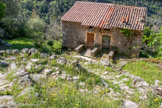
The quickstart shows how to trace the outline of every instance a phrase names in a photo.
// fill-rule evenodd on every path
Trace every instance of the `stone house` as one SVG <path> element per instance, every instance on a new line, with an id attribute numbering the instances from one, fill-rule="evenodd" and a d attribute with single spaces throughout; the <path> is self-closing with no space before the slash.
<path id="1" fill-rule="evenodd" d="M 85 47 L 92 48 L 97 47 L 100 49 L 116 50 L 120 53 L 123 53 L 129 55 L 135 54 L 134 55 L 138 56 L 140 51 L 140 47 L 142 43 L 142 38 L 144 27 L 145 19 L 147 15 L 147 8 L 143 7 L 138 7 L 121 5 L 105 3 L 88 2 L 78 1 L 72 7 L 61 19 L 62 23 L 63 37 L 63 47 L 72 48 L 76 48 L 79 44 L 84 44 Z"/>

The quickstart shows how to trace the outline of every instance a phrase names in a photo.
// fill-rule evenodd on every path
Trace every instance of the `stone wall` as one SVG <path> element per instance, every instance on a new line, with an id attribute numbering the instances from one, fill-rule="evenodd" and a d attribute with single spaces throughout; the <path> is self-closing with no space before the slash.
<path id="1" fill-rule="evenodd" d="M 116 49 L 119 53 L 123 53 L 130 56 L 133 55 L 136 57 L 138 57 L 140 51 L 140 47 L 142 43 L 142 35 L 143 33 L 139 31 L 131 31 L 131 36 L 125 36 L 122 32 L 121 34 L 121 29 L 117 28 L 115 28 L 108 30 L 97 28 L 90 28 L 87 26 L 83 26 L 79 23 L 65 22 L 63 20 L 62 24 L 63 34 L 63 47 L 74 48 L 75 48 L 80 44 L 84 44 L 86 47 L 86 37 L 88 32 L 90 33 L 94 33 L 94 37 L 95 41 L 94 42 L 94 46 L 98 46 L 101 50 L 102 48 L 102 37 L 103 35 L 110 36 L 111 38 L 110 47 L 111 45 L 110 49 Z"/>
<path id="2" fill-rule="evenodd" d="M 134 56 L 138 57 L 139 55 L 140 50 L 142 42 L 142 37 L 143 33 L 139 31 L 133 31 L 132 29 L 131 34 L 131 36 L 125 36 L 122 32 L 121 34 L 121 29 L 117 28 L 114 28 L 109 31 L 102 30 L 101 33 L 101 40 L 100 38 L 101 42 L 100 45 L 102 45 L 102 35 L 106 35 L 111 36 L 111 44 L 110 42 L 111 49 L 116 49 L 119 53 L 123 53 L 130 56 L 134 55 Z"/>
<path id="3" fill-rule="evenodd" d="M 87 27 L 83 26 L 80 26 L 82 25 L 78 23 L 62 22 L 63 39 L 63 47 L 74 48 L 75 48 L 80 44 L 85 44 L 85 40 L 86 36 L 85 34 L 86 34 Z"/>

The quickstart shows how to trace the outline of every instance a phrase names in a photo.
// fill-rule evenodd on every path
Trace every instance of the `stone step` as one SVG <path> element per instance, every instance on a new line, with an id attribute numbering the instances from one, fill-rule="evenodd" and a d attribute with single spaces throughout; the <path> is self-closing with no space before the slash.
<path id="1" fill-rule="evenodd" d="M 84 56 L 91 57 L 91 49 L 88 48 L 86 51 L 86 54 L 85 52 Z"/>

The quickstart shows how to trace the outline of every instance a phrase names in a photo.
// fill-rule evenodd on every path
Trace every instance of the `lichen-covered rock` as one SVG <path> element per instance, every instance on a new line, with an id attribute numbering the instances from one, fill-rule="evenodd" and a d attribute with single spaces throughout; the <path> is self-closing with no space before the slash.
<path id="1" fill-rule="evenodd" d="M 52 69 L 44 69 L 44 71 L 42 73 L 46 75 L 48 75 L 51 71 L 52 73 Z"/>
<path id="2" fill-rule="evenodd" d="M 12 51 L 9 49 L 7 49 L 6 52 L 7 54 L 11 54 Z"/>
<path id="3" fill-rule="evenodd" d="M 26 75 L 19 80 L 20 83 L 25 82 L 30 82 L 31 81 L 29 75 Z"/>
<path id="4" fill-rule="evenodd" d="M 4 95 L 5 96 L 0 96 L 0 108 L 17 108 L 17 104 L 12 100 L 14 100 L 12 96 Z"/>
<path id="5" fill-rule="evenodd" d="M 21 70 L 17 72 L 14 74 L 16 77 L 22 77 L 29 74 L 30 73 L 25 71 L 25 70 Z"/>
<path id="6" fill-rule="evenodd" d="M 0 92 L 5 91 L 8 89 L 12 89 L 11 88 L 13 84 L 13 82 L 8 83 L 10 84 L 6 84 L 0 87 Z"/>
<path id="7" fill-rule="evenodd" d="M 12 61 L 16 59 L 16 57 L 14 56 L 10 56 L 9 58 L 5 58 L 5 60 L 11 60 Z"/>
<path id="8" fill-rule="evenodd" d="M 3 55 L 5 52 L 5 50 L 1 50 L 0 53 L 0 55 Z"/>
<path id="9" fill-rule="evenodd" d="M 41 52 L 40 57 L 44 58 L 48 57 L 48 54 L 46 53 L 42 53 Z"/>
<path id="10" fill-rule="evenodd" d="M 62 57 L 60 57 L 59 59 L 58 57 L 57 63 L 61 65 L 63 65 L 67 63 L 67 59 L 66 59 Z"/>
<path id="11" fill-rule="evenodd" d="M 32 80 L 33 80 L 37 82 L 41 82 L 41 81 L 46 79 L 48 77 L 46 75 L 38 74 L 31 74 L 30 76 Z"/>
<path id="12" fill-rule="evenodd" d="M 75 60 L 71 62 L 72 65 L 76 67 L 78 65 L 79 61 L 77 60 Z"/>
<path id="13" fill-rule="evenodd" d="M 10 64 L 4 61 L 0 60 L 0 66 L 5 67 L 9 65 Z"/>
<path id="14" fill-rule="evenodd" d="M 25 48 L 20 51 L 23 53 L 28 53 L 29 49 L 27 48 Z"/>
<path id="15" fill-rule="evenodd" d="M 16 70 L 17 68 L 17 66 L 15 62 L 12 62 L 10 66 L 11 71 L 12 70 Z"/>
<path id="16" fill-rule="evenodd" d="M 64 80 L 66 79 L 66 74 L 63 74 L 59 77 Z"/>
<path id="17" fill-rule="evenodd" d="M 32 67 L 33 63 L 29 62 L 28 62 L 26 67 L 25 68 L 26 70 L 30 70 Z"/>
<path id="18" fill-rule="evenodd" d="M 12 52 L 14 54 L 19 53 L 19 50 L 17 49 L 13 49 Z"/>
<path id="19" fill-rule="evenodd" d="M 155 86 L 158 86 L 160 82 L 159 80 L 155 80 Z"/>
<path id="20" fill-rule="evenodd" d="M 73 80 L 79 80 L 79 76 L 73 76 Z"/>
<path id="21" fill-rule="evenodd" d="M 35 89 L 31 87 L 28 87 L 24 89 L 18 96 L 18 97 L 21 96 L 28 94 L 29 94 Z"/>
<path id="22" fill-rule="evenodd" d="M 159 95 L 162 99 L 162 86 L 153 86 L 152 84 L 151 89 L 153 93 L 154 94 Z"/>
<path id="23" fill-rule="evenodd" d="M 81 82 L 78 84 L 81 86 L 85 86 L 85 83 Z"/>
<path id="24" fill-rule="evenodd" d="M 31 59 L 32 63 L 33 61 L 34 63 L 39 61 L 39 59 Z"/>
<path id="25" fill-rule="evenodd" d="M 100 61 L 103 66 L 107 66 L 112 67 L 112 63 L 111 65 L 110 61 L 106 60 L 102 60 Z"/>
<path id="26" fill-rule="evenodd" d="M 27 52 L 32 55 L 33 54 L 37 53 L 39 51 L 37 49 L 33 48 L 32 48 Z"/>
<path id="27" fill-rule="evenodd" d="M 57 55 L 53 55 L 51 56 L 50 57 L 51 61 L 52 60 L 57 58 Z"/>

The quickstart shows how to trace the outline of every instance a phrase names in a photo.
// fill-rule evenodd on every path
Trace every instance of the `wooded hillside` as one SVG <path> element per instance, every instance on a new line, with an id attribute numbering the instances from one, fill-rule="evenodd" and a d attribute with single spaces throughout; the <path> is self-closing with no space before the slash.
<path id="1" fill-rule="evenodd" d="M 17 4 L 16 2 L 10 2 L 14 0 L 0 0 L 1 1 L 5 4 L 9 5 L 8 6 L 7 8 L 7 15 L 11 15 L 9 14 L 8 13 L 11 13 L 16 14 L 16 12 L 19 12 L 19 17 L 28 18 L 30 18 L 32 14 L 33 9 L 37 11 L 36 12 L 40 17 L 42 19 L 47 23 L 49 24 L 54 22 L 57 18 L 58 22 L 60 18 L 65 12 L 67 12 L 72 5 L 77 1 L 81 1 L 79 0 L 41 0 L 17 0 Z M 83 1 L 100 2 L 109 3 L 113 3 L 123 5 L 138 6 L 143 7 L 147 7 L 148 9 L 148 18 L 147 23 L 146 25 L 152 28 L 156 31 L 158 31 L 162 25 L 161 18 L 162 20 L 162 1 L 160 0 L 81 0 Z"/>

